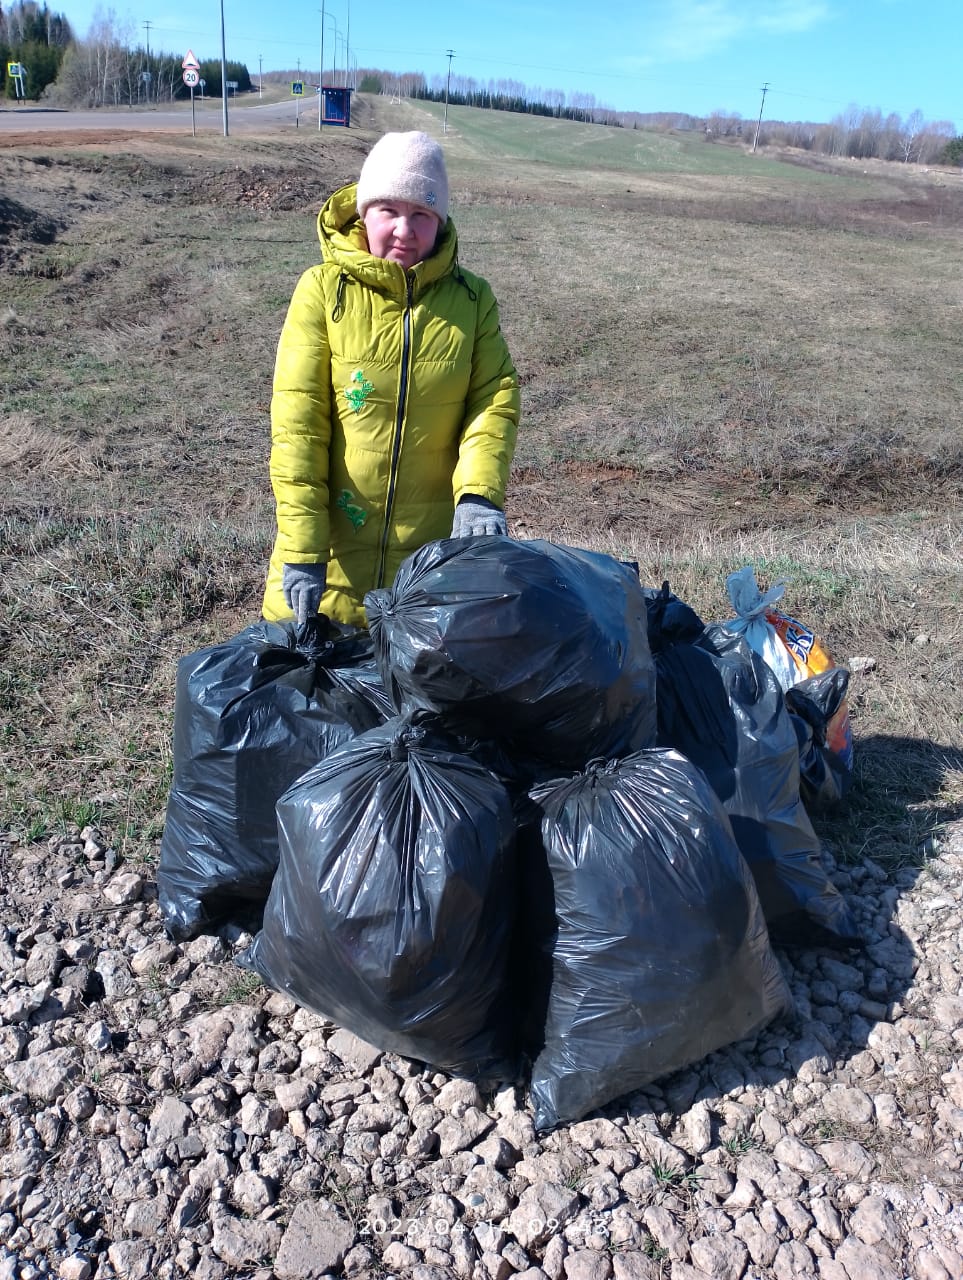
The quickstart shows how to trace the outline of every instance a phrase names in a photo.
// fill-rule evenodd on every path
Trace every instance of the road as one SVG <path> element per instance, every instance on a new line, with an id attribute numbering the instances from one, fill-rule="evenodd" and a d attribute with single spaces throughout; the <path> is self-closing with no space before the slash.
<path id="1" fill-rule="evenodd" d="M 8 135 L 39 132 L 62 133 L 83 130 L 101 133 L 108 131 L 191 131 L 191 109 L 189 103 L 166 109 L 122 109 L 64 110 L 33 106 L 5 106 L 0 109 L 0 142 Z M 278 102 L 258 104 L 249 99 L 241 106 L 232 101 L 228 105 L 228 132 L 286 131 L 297 127 L 317 129 L 317 97 L 313 94 L 303 100 L 289 98 Z M 223 132 L 223 113 L 221 99 L 194 99 L 194 127 L 197 133 Z"/>

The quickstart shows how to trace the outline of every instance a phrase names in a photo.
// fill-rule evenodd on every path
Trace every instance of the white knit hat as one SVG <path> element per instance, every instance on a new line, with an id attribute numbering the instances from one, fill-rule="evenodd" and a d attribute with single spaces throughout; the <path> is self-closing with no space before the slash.
<path id="1" fill-rule="evenodd" d="M 357 207 L 362 218 L 368 206 L 379 201 L 401 200 L 421 206 L 435 213 L 444 225 L 448 215 L 448 182 L 443 152 L 439 144 L 423 131 L 386 133 L 374 146 L 363 164 L 357 186 Z"/>

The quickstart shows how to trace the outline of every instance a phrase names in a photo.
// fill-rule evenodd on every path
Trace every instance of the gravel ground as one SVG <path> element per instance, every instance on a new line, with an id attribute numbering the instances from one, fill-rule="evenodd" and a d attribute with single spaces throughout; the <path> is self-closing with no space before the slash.
<path id="1" fill-rule="evenodd" d="M 963 1277 L 963 826 L 947 835 L 922 869 L 888 874 L 873 863 L 830 870 L 869 940 L 864 953 L 777 952 L 795 998 L 795 1016 L 556 1132 L 538 1136 L 524 1089 L 484 1095 L 473 1085 L 376 1049 L 262 986 L 234 960 L 251 938 L 167 940 L 152 878 L 121 863 L 105 835 L 91 827 L 40 845 L 0 838 L 0 1280 L 198 1277 L 294 1280 L 319 1276 L 603 1280 L 819 1276 L 828 1280 Z"/>

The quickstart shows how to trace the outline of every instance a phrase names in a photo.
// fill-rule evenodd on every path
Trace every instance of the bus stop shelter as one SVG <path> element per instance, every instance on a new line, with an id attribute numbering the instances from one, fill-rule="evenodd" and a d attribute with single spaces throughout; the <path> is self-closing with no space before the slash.
<path id="1" fill-rule="evenodd" d="M 337 126 L 350 127 L 350 96 L 353 90 L 343 86 L 322 86 L 321 91 L 322 122 Z"/>

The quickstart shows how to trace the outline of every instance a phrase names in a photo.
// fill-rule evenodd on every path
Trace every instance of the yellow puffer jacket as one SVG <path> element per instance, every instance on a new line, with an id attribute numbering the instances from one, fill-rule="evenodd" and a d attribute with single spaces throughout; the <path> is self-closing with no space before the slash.
<path id="1" fill-rule="evenodd" d="M 369 254 L 351 183 L 330 197 L 317 219 L 323 261 L 303 274 L 295 289 L 279 341 L 273 387 L 270 475 L 277 506 L 277 535 L 269 569 L 262 612 L 270 620 L 291 619 L 281 588 L 282 564 L 328 562 L 322 612 L 343 622 L 366 625 L 362 601 L 367 590 L 391 584 L 402 561 L 423 544 L 450 535 L 454 506 L 464 493 L 477 494 L 502 507 L 520 417 L 518 379 L 499 326 L 497 306 L 489 284 L 458 266 L 456 230 L 449 219 L 433 256 L 411 269 Z"/>

